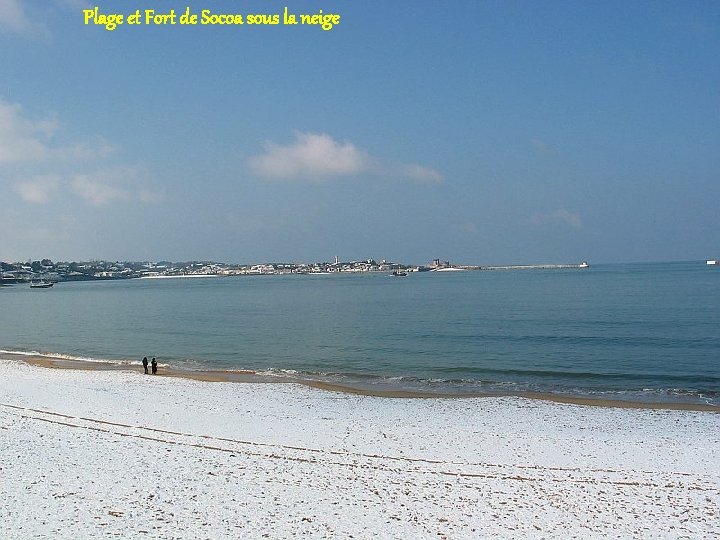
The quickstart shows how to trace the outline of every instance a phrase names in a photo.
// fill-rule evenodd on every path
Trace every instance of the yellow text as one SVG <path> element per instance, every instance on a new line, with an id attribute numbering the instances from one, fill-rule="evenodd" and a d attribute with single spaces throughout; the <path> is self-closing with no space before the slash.
<path id="1" fill-rule="evenodd" d="M 300 14 L 301 24 L 306 25 L 319 25 L 325 31 L 331 30 L 334 26 L 340 24 L 340 14 L 323 14 L 322 9 L 316 14 Z"/>
<path id="2" fill-rule="evenodd" d="M 118 25 L 122 25 L 124 16 L 121 14 L 103 14 L 99 12 L 99 8 L 97 6 L 92 9 L 83 9 L 84 19 L 84 24 L 86 25 L 91 24 L 104 26 L 106 30 L 111 31 L 115 30 Z"/>

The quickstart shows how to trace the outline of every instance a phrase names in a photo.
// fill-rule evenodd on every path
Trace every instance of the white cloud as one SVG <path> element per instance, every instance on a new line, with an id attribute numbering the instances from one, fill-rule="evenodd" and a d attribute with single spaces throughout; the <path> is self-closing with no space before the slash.
<path id="1" fill-rule="evenodd" d="M 48 32 L 45 26 L 33 20 L 33 18 L 26 13 L 20 1 L 21 0 L 0 0 L 0 31 L 6 31 L 12 33 L 37 36 L 47 36 Z"/>
<path id="2" fill-rule="evenodd" d="M 60 126 L 55 118 L 35 119 L 28 118 L 20 104 L 3 101 L 0 97 L 0 165 L 7 165 L 43 161 L 88 161 L 101 158 L 105 158 L 116 151 L 116 147 L 100 137 L 91 140 L 66 144 L 58 143 L 55 139 Z"/>
<path id="3" fill-rule="evenodd" d="M 0 99 L 0 165 L 46 159 L 51 154 L 47 143 L 57 128 L 57 123 L 53 120 L 29 120 L 23 116 L 21 106 L 17 104 L 9 104 Z"/>
<path id="4" fill-rule="evenodd" d="M 49 12 L 47 3 L 63 10 L 77 12 L 83 9 L 91 8 L 92 4 L 86 0 L 45 0 L 37 6 L 43 5 L 33 13 L 26 12 L 27 0 L 0 0 L 0 32 L 12 33 L 33 38 L 49 38 L 51 33 L 47 26 L 38 19 Z"/>
<path id="5" fill-rule="evenodd" d="M 580 214 L 575 212 L 571 212 L 565 209 L 559 209 L 550 213 L 537 213 L 532 216 L 532 222 L 538 225 L 559 224 L 569 226 L 576 229 L 583 229 L 583 224 L 582 219 Z"/>
<path id="6" fill-rule="evenodd" d="M 444 178 L 439 172 L 431 168 L 414 164 L 410 164 L 408 165 L 403 165 L 401 168 L 402 175 L 406 178 L 420 183 L 431 184 L 439 184 L 443 182 Z"/>
<path id="7" fill-rule="evenodd" d="M 101 206 L 116 201 L 138 201 L 145 204 L 158 203 L 166 199 L 163 194 L 142 186 L 147 180 L 147 173 L 142 168 L 126 167 L 116 167 L 97 170 L 91 173 L 75 175 L 70 181 L 70 186 L 73 192 L 89 203 L 95 206 Z"/>
<path id="8" fill-rule="evenodd" d="M 88 160 L 104 158 L 117 151 L 117 147 L 101 138 L 98 138 L 92 142 L 83 142 L 74 144 L 71 148 L 64 149 L 57 153 L 58 157 L 67 159 Z"/>
<path id="9" fill-rule="evenodd" d="M 271 142 L 266 142 L 264 153 L 249 160 L 250 168 L 258 174 L 269 178 L 282 179 L 319 179 L 333 177 L 354 175 L 368 168 L 369 163 L 366 155 L 352 144 L 348 142 L 338 143 L 328 135 L 296 132 L 296 140 L 292 143 L 284 146 Z"/>
<path id="10" fill-rule="evenodd" d="M 295 132 L 295 142 L 286 145 L 282 145 L 269 141 L 264 144 L 264 153 L 249 159 L 248 163 L 252 171 L 259 175 L 270 179 L 283 180 L 316 181 L 325 181 L 343 177 L 356 176 L 362 173 L 370 173 L 381 176 L 396 176 L 419 183 L 434 184 L 443 182 L 443 175 L 431 168 L 415 164 L 384 164 L 372 158 L 364 151 L 348 141 L 338 142 L 326 134 Z"/>
<path id="11" fill-rule="evenodd" d="M 148 187 L 148 173 L 141 168 L 131 167 L 109 160 L 109 156 L 118 150 L 113 144 L 100 137 L 82 141 L 69 141 L 64 136 L 56 119 L 33 119 L 26 114 L 20 104 L 6 102 L 0 99 L 0 185 L 7 181 L 21 200 L 34 204 L 48 204 L 57 196 L 68 192 L 76 195 L 92 205 L 103 205 L 115 201 L 139 201 L 143 203 L 155 203 L 164 199 Z M 98 160 L 104 161 L 103 169 L 97 170 Z"/>
<path id="12" fill-rule="evenodd" d="M 0 28 L 7 29 L 16 32 L 20 32 L 27 28 L 31 21 L 27 16 L 18 0 L 0 0 Z"/>
<path id="13" fill-rule="evenodd" d="M 42 175 L 29 180 L 19 182 L 15 184 L 15 190 L 24 201 L 36 204 L 44 204 L 49 202 L 52 194 L 57 191 L 60 183 L 60 177 L 52 175 Z"/>
<path id="14" fill-rule="evenodd" d="M 65 145 L 56 143 L 55 136 L 59 129 L 59 124 L 55 118 L 31 119 L 25 114 L 21 105 L 16 103 L 8 103 L 0 98 L 0 165 L 9 165 L 42 161 L 89 161 L 95 159 L 104 158 L 116 151 L 116 147 L 100 137 L 90 141 L 77 142 Z"/>
<path id="15" fill-rule="evenodd" d="M 115 200 L 128 200 L 132 197 L 127 190 L 114 186 L 109 183 L 110 177 L 115 175 L 111 172 L 101 172 L 92 176 L 88 175 L 77 175 L 71 181 L 71 186 L 75 193 L 93 205 L 100 206 Z"/>

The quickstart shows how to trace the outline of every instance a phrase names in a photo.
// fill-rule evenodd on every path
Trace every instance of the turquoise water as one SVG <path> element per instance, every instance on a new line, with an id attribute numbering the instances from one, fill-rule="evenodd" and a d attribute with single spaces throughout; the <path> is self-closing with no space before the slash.
<path id="1" fill-rule="evenodd" d="M 27 285 L 0 288 L 0 349 L 4 351 L 33 351 L 92 359 L 137 362 L 143 356 L 157 356 L 160 363 L 187 369 L 249 369 L 271 374 L 331 381 L 361 388 L 406 389 L 446 393 L 535 391 L 652 401 L 720 402 L 720 269 L 697 262 L 681 263 L 594 266 L 586 270 L 521 270 L 409 274 L 405 279 L 381 274 L 269 276 L 61 283 L 49 290 L 31 290 Z"/>

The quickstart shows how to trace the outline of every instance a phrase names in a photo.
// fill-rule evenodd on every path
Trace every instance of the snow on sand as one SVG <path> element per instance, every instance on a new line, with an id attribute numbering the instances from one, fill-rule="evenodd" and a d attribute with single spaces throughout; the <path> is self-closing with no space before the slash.
<path id="1" fill-rule="evenodd" d="M 286 538 L 290 537 L 391 538 L 720 538 L 720 414 L 704 412 L 600 408 L 512 398 L 436 399 L 395 399 L 342 394 L 287 384 L 212 383 L 128 372 L 58 370 L 0 359 L 0 538 Z"/>

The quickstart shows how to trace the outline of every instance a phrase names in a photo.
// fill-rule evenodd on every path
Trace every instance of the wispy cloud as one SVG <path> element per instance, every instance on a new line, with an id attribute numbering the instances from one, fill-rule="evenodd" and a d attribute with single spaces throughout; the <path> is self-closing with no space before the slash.
<path id="1" fill-rule="evenodd" d="M 128 191 L 108 184 L 102 180 L 88 175 L 77 175 L 71 181 L 71 185 L 76 194 L 92 204 L 97 206 L 104 205 L 115 200 L 130 200 L 130 195 Z"/>
<path id="2" fill-rule="evenodd" d="M 0 166 L 42 161 L 89 161 L 106 157 L 116 151 L 116 147 L 102 138 L 97 138 L 93 140 L 64 144 L 55 138 L 60 127 L 56 118 L 48 118 L 36 119 L 28 117 L 20 104 L 6 102 L 0 98 Z"/>
<path id="3" fill-rule="evenodd" d="M 123 201 L 127 202 L 138 201 L 142 203 L 150 204 L 162 202 L 165 198 L 162 194 L 145 187 L 141 187 L 146 178 L 144 171 L 130 167 L 115 167 L 96 170 L 90 173 L 76 175 L 70 179 L 69 183 L 72 191 L 84 200 L 94 206 L 102 206 L 117 201 Z"/>
<path id="4" fill-rule="evenodd" d="M 326 134 L 296 132 L 294 142 L 284 145 L 269 141 L 264 144 L 264 152 L 247 160 L 249 167 L 255 174 L 273 180 L 280 180 L 314 182 L 322 182 L 369 173 L 382 176 L 395 176 L 421 183 L 440 183 L 443 179 L 442 175 L 433 169 L 415 164 L 385 164 L 371 157 L 367 152 L 348 141 L 339 142 Z"/>
<path id="5" fill-rule="evenodd" d="M 0 29 L 7 30 L 14 32 L 21 32 L 25 31 L 30 27 L 32 23 L 30 19 L 26 14 L 19 0 L 0 0 Z"/>
<path id="6" fill-rule="evenodd" d="M 63 134 L 59 122 L 53 118 L 36 119 L 27 115 L 20 104 L 7 102 L 0 99 L 0 187 L 4 183 L 9 184 L 22 201 L 34 204 L 48 204 L 62 194 L 71 194 L 92 205 L 103 205 L 116 201 L 138 201 L 144 203 L 156 203 L 164 198 L 147 186 L 149 175 L 141 168 L 129 166 L 107 158 L 119 151 L 116 146 L 100 137 L 84 141 L 69 141 Z M 98 168 L 97 164 L 102 159 L 102 168 Z"/>
<path id="7" fill-rule="evenodd" d="M 106 157 L 116 152 L 119 148 L 102 138 L 96 138 L 94 141 L 76 143 L 71 147 L 61 150 L 55 154 L 61 158 L 83 160 L 92 160 Z"/>
<path id="8" fill-rule="evenodd" d="M 47 37 L 49 33 L 46 27 L 42 24 L 35 21 L 32 17 L 27 14 L 23 5 L 20 0 L 0 0 L 0 31 L 37 37 Z"/>
<path id="9" fill-rule="evenodd" d="M 29 3 L 25 0 L 0 0 L 0 33 L 9 33 L 25 37 L 46 39 L 52 37 L 48 26 L 39 18 L 49 12 L 48 7 L 50 5 L 62 10 L 77 12 L 82 9 L 91 8 L 92 4 L 86 0 L 45 0 L 37 5 L 43 5 L 36 9 L 34 13 L 28 13 L 27 7 Z"/>
<path id="10" fill-rule="evenodd" d="M 51 154 L 47 143 L 57 128 L 57 123 L 53 120 L 34 120 L 26 118 L 23 114 L 22 107 L 18 104 L 10 104 L 0 99 L 0 165 L 46 159 Z"/>
<path id="11" fill-rule="evenodd" d="M 583 229 L 583 224 L 582 219 L 580 214 L 576 212 L 571 212 L 563 208 L 549 213 L 534 213 L 530 220 L 536 225 L 540 226 L 549 225 L 557 225 L 557 224 L 569 226 L 576 229 Z"/>
<path id="12" fill-rule="evenodd" d="M 28 180 L 17 182 L 15 185 L 15 190 L 24 201 L 36 204 L 45 204 L 49 202 L 52 195 L 58 190 L 60 183 L 60 178 L 55 175 L 41 175 Z"/>
<path id="13" fill-rule="evenodd" d="M 439 172 L 431 168 L 415 164 L 409 164 L 400 166 L 400 174 L 405 178 L 419 183 L 432 184 L 439 184 L 443 182 L 444 178 Z"/>

